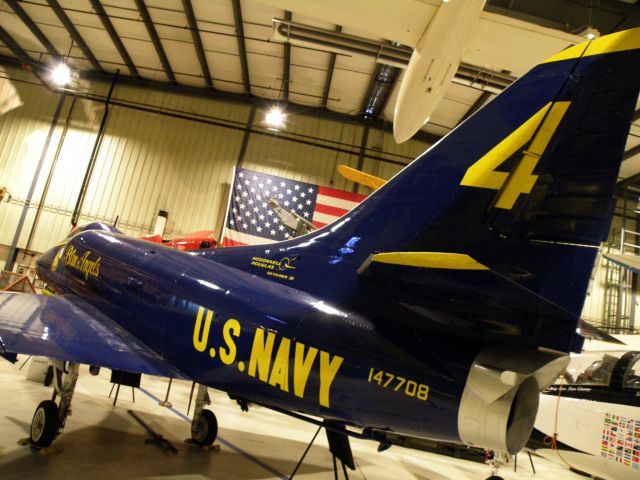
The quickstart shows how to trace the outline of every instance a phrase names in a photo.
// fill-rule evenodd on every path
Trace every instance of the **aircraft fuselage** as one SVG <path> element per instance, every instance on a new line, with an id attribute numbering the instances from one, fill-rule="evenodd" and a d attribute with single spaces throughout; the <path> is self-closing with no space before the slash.
<path id="1" fill-rule="evenodd" d="M 399 348 L 369 320 L 354 312 L 344 310 L 298 290 L 212 261 L 126 237 L 97 231 L 87 231 L 72 238 L 67 245 L 44 255 L 40 262 L 40 274 L 60 293 L 74 293 L 90 303 L 176 367 L 185 377 L 254 402 L 337 420 L 349 424 L 444 440 L 460 442 L 455 420 L 470 365 L 481 347 L 463 349 L 441 337 L 434 339 L 418 334 Z"/>

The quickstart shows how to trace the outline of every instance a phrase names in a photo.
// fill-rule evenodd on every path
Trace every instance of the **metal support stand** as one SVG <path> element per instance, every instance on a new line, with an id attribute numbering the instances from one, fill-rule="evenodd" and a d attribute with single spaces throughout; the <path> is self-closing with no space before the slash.
<path id="1" fill-rule="evenodd" d="M 115 407 L 117 402 L 118 397 L 121 384 L 119 383 L 113 383 L 109 394 L 109 398 L 110 398 L 113 392 L 114 387 L 117 385 L 116 391 L 113 403 L 114 408 Z M 135 388 L 131 386 L 132 390 L 132 402 L 135 403 Z"/>
<path id="2" fill-rule="evenodd" d="M 334 454 L 332 457 L 333 461 L 334 477 L 335 480 L 338 480 L 338 471 L 337 466 L 336 457 Z M 348 474 L 344 463 L 341 460 L 341 464 L 345 480 L 349 480 Z"/>
<path id="3" fill-rule="evenodd" d="M 193 398 L 194 388 L 195 390 L 196 381 L 192 382 L 189 399 L 187 411 L 186 415 L 188 416 L 189 414 L 191 403 Z"/>
<path id="4" fill-rule="evenodd" d="M 294 478 L 294 476 L 303 462 L 307 454 L 314 442 L 322 428 L 320 425 L 312 438 L 310 442 L 307 446 L 304 452 L 299 461 L 295 467 L 289 478 L 290 480 Z M 334 464 L 335 462 L 335 456 L 334 458 Z"/>
<path id="5" fill-rule="evenodd" d="M 317 429 L 310 442 L 307 446 L 301 457 L 290 476 L 288 480 L 292 480 L 302 464 L 319 433 L 323 427 L 321 424 Z M 337 457 L 332 452 L 332 458 L 334 477 L 335 480 L 338 480 L 338 474 Z M 341 459 L 340 461 L 344 477 L 347 480 L 349 480 L 349 478 L 346 467 L 343 461 Z"/>
<path id="6" fill-rule="evenodd" d="M 19 370 L 23 370 L 22 369 L 32 357 L 30 354 L 27 358 L 22 364 L 19 368 Z"/>
<path id="7" fill-rule="evenodd" d="M 170 378 L 169 381 L 167 390 L 166 395 L 164 400 L 159 402 L 159 405 L 164 407 L 171 408 L 172 406 L 171 402 L 168 401 L 169 396 L 171 387 L 172 385 L 172 378 Z"/>
<path id="8" fill-rule="evenodd" d="M 531 454 L 528 450 L 527 453 L 529 458 L 533 473 L 536 474 L 536 472 L 532 458 Z"/>

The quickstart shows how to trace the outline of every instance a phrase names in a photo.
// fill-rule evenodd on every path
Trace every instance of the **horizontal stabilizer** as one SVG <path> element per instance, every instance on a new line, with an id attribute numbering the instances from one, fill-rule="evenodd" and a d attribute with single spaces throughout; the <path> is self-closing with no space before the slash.
<path id="1" fill-rule="evenodd" d="M 382 263 L 427 268 L 432 268 L 462 270 L 487 270 L 488 268 L 475 260 L 468 255 L 456 253 L 440 252 L 389 252 L 375 254 L 370 257 L 370 261 Z"/>
<path id="2" fill-rule="evenodd" d="M 635 273 L 640 274 L 640 256 L 636 255 L 628 254 L 614 254 L 609 253 L 602 255 L 607 259 L 618 265 L 630 270 Z"/>
<path id="3" fill-rule="evenodd" d="M 578 325 L 578 317 L 530 290 L 516 283 L 517 273 L 511 279 L 491 269 L 465 254 L 448 252 L 386 252 L 372 255 L 361 266 L 358 271 L 364 281 L 363 287 L 369 289 L 367 296 L 371 300 L 367 306 L 372 317 L 384 322 L 391 317 L 398 323 L 422 330 L 448 332 L 455 331 L 457 335 L 496 341 L 517 340 L 523 344 L 538 345 L 557 350 L 579 349 L 575 332 Z M 573 329 L 559 329 L 558 325 L 574 324 Z"/>
<path id="4" fill-rule="evenodd" d="M 609 343 L 617 344 L 626 345 L 625 343 L 609 334 L 603 330 L 596 327 L 584 320 L 582 318 L 579 323 L 580 334 L 586 338 L 592 340 L 596 340 Z"/>
<path id="5" fill-rule="evenodd" d="M 74 295 L 54 296 L 47 296 L 17 293 L 0 293 L 0 343 L 7 352 L 42 356 L 65 361 L 71 361 L 126 371 L 178 378 L 184 376 L 167 362 L 95 308 Z"/>

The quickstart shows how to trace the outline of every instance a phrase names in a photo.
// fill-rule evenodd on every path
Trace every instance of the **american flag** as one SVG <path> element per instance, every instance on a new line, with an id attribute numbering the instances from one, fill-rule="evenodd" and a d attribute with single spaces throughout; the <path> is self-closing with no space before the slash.
<path id="1" fill-rule="evenodd" d="M 269 201 L 273 198 L 287 211 L 294 211 L 303 218 L 309 220 L 318 228 L 331 223 L 345 214 L 363 200 L 367 196 L 298 181 L 245 169 L 237 168 L 234 176 L 222 243 L 223 247 L 264 244 L 289 239 L 295 232 L 283 224 L 269 205 Z"/>

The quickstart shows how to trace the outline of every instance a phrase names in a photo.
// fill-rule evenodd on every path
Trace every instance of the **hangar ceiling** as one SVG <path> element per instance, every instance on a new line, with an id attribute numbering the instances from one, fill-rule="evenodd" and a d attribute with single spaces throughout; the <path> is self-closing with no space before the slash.
<path id="1" fill-rule="evenodd" d="M 46 69 L 62 58 L 85 78 L 110 80 L 119 69 L 119 82 L 263 106 L 272 103 L 286 104 L 286 110 L 361 122 L 389 129 L 398 88 L 411 48 L 398 42 L 398 38 L 410 45 L 411 37 L 424 26 L 440 4 L 440 0 L 367 0 L 325 0 L 320 3 L 300 2 L 296 9 L 283 10 L 286 0 L 5 0 L 0 3 L 0 62 L 28 65 L 46 83 Z M 635 0 L 489 0 L 467 47 L 459 71 L 435 114 L 419 135 L 433 142 L 491 99 L 499 91 L 544 58 L 582 39 L 580 34 L 589 26 L 604 34 L 640 25 L 640 4 Z M 301 46 L 274 38 L 274 19 L 278 19 L 286 35 L 293 35 L 295 29 L 328 34 L 332 42 L 342 42 L 353 50 L 336 52 L 313 46 Z M 640 110 L 637 110 L 620 176 L 629 183 L 640 181 Z M 397 61 L 381 63 L 380 57 L 387 53 Z M 396 39 L 385 38 L 401 28 L 407 27 Z"/>

